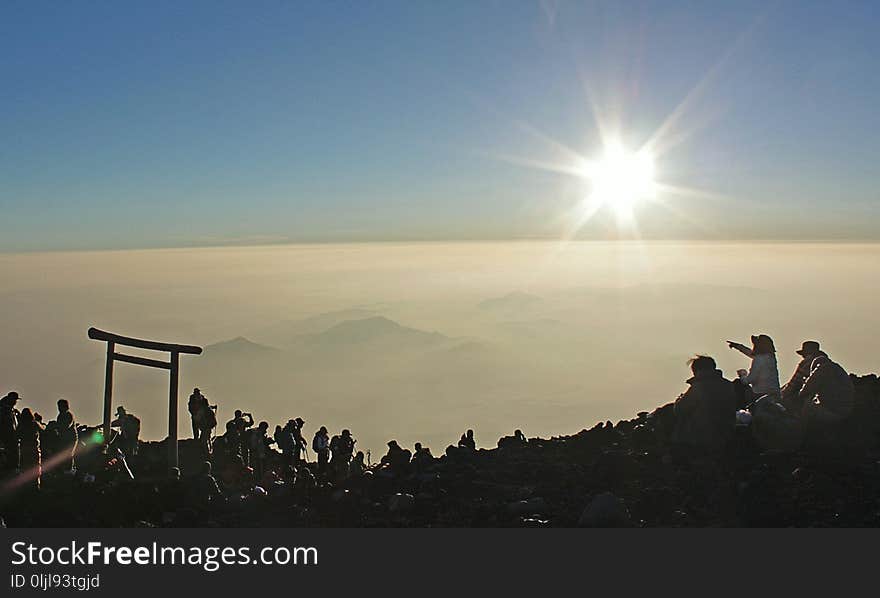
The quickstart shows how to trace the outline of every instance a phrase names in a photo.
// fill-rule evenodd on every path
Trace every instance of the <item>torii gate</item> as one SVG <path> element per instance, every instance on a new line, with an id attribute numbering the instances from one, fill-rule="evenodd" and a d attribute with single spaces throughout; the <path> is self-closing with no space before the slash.
<path id="1" fill-rule="evenodd" d="M 178 389 L 179 357 L 180 353 L 198 355 L 202 353 L 202 348 L 197 346 L 164 343 L 127 337 L 104 331 L 93 327 L 88 330 L 88 338 L 107 342 L 107 353 L 105 374 L 103 424 L 103 433 L 105 442 L 109 441 L 111 429 L 112 390 L 113 384 L 113 363 L 117 361 L 157 368 L 170 370 L 168 454 L 169 467 L 178 467 Z M 170 353 L 170 361 L 164 361 L 119 353 L 115 351 L 115 345 L 120 345 Z"/>

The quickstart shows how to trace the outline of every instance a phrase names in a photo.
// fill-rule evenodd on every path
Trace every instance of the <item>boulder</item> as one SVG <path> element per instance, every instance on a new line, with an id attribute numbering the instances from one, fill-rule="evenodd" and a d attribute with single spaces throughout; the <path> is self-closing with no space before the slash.
<path id="1" fill-rule="evenodd" d="M 623 501 L 613 494 L 606 492 L 594 497 L 584 510 L 578 521 L 578 527 L 628 527 L 632 525 L 629 511 Z"/>

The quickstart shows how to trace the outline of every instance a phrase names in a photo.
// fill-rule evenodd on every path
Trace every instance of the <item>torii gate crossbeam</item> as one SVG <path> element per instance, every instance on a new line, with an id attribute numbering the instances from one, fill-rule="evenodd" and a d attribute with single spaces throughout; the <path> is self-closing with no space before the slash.
<path id="1" fill-rule="evenodd" d="M 87 334 L 90 339 L 107 342 L 107 351 L 104 392 L 103 433 L 105 442 L 109 442 L 112 406 L 113 372 L 113 363 L 117 361 L 161 369 L 170 370 L 169 403 L 169 420 L 168 449 L 169 467 L 178 467 L 178 401 L 179 357 L 180 353 L 198 355 L 202 353 L 202 348 L 197 346 L 164 343 L 122 336 L 90 327 Z M 127 346 L 162 352 L 168 352 L 170 355 L 169 362 L 116 352 L 116 345 Z"/>

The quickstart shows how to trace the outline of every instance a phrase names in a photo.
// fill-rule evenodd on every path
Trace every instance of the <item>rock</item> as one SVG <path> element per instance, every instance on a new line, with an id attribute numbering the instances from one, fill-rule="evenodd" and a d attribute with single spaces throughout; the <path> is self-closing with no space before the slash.
<path id="1" fill-rule="evenodd" d="M 393 513 L 398 513 L 410 511 L 413 507 L 415 503 L 414 497 L 410 494 L 396 493 L 389 498 L 388 503 L 388 510 Z"/>
<path id="2" fill-rule="evenodd" d="M 578 521 L 578 527 L 628 527 L 632 525 L 629 512 L 623 501 L 613 494 L 606 492 L 594 497 L 582 513 Z"/>
<path id="3" fill-rule="evenodd" d="M 508 510 L 511 514 L 516 515 L 535 514 L 540 513 L 546 509 L 547 505 L 545 500 L 541 497 L 535 497 L 524 500 L 518 501 L 508 504 Z"/>
<path id="4" fill-rule="evenodd" d="M 332 492 L 330 496 L 332 501 L 337 503 L 346 500 L 350 497 L 351 493 L 348 489 L 337 489 Z"/>

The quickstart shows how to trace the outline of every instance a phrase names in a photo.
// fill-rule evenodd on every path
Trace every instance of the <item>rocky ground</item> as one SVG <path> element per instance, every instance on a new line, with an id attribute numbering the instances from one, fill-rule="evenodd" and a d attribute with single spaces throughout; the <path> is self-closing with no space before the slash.
<path id="1" fill-rule="evenodd" d="M 20 495 L 0 505 L 0 512 L 9 526 L 335 526 L 501 526 L 524 527 L 567 526 L 880 526 L 880 383 L 874 375 L 855 378 L 857 406 L 852 418 L 829 438 L 809 439 L 797 453 L 762 451 L 754 442 L 749 428 L 738 429 L 735 442 L 721 455 L 691 455 L 674 452 L 668 441 L 675 417 L 670 404 L 614 424 L 607 421 L 568 437 L 529 440 L 527 444 L 443 456 L 427 471 L 397 477 L 378 471 L 344 481 L 277 485 L 262 493 L 227 491 L 225 500 L 204 504 L 177 499 L 183 494 L 169 488 L 156 467 L 150 472 L 149 461 L 160 462 L 165 452 L 161 442 L 142 447 L 143 471 L 135 481 L 99 480 L 89 483 L 60 476 L 47 479 L 41 492 Z M 198 450 L 191 441 L 182 443 L 183 470 L 194 470 Z"/>

